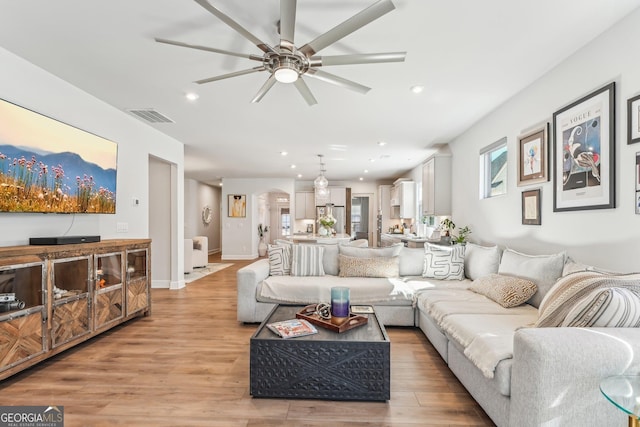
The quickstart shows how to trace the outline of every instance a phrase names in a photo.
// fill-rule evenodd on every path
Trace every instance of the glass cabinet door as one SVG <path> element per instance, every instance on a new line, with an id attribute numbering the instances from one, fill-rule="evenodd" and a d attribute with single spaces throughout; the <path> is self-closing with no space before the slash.
<path id="1" fill-rule="evenodd" d="M 126 293 L 126 314 L 129 315 L 136 312 L 147 309 L 150 305 L 149 284 L 148 285 L 149 278 L 148 253 L 147 249 L 127 251 Z"/>
<path id="2" fill-rule="evenodd" d="M 41 261 L 35 263 L 15 264 L 10 267 L 0 267 L 0 372 L 15 366 L 45 352 L 47 346 L 45 338 L 44 305 L 45 296 L 44 287 L 44 265 Z"/>
<path id="3" fill-rule="evenodd" d="M 51 274 L 53 299 L 51 319 L 51 331 L 52 347 L 56 347 L 91 332 L 90 299 L 90 256 L 54 260 L 52 264 L 52 270 Z"/>
<path id="4" fill-rule="evenodd" d="M 123 297 L 123 254 L 119 252 L 117 253 L 101 254 L 96 254 L 94 260 L 95 265 L 94 270 L 94 331 L 113 322 L 117 321 L 123 318 L 124 314 Z"/>

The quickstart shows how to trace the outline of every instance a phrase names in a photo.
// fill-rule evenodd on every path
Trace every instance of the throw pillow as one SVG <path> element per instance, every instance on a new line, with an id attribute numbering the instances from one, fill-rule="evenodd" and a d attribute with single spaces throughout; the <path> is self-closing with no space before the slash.
<path id="1" fill-rule="evenodd" d="M 640 327 L 640 294 L 637 290 L 618 287 L 612 287 L 604 289 L 596 289 L 577 302 L 569 312 L 563 321 L 562 326 L 575 327 Z"/>
<path id="2" fill-rule="evenodd" d="M 556 285 L 549 291 L 541 303 L 539 309 L 539 317 L 535 325 L 537 327 L 554 327 L 561 326 L 569 314 L 577 304 L 595 290 L 599 290 L 617 287 L 623 287 L 636 293 L 640 293 L 640 274 L 616 275 L 592 271 L 570 273 L 557 281 Z M 574 317 L 579 316 L 574 313 Z"/>
<path id="3" fill-rule="evenodd" d="M 462 280 L 464 277 L 464 263 L 465 245 L 460 245 L 446 246 L 427 244 L 425 247 L 425 253 L 423 273 L 423 277 L 447 280 Z"/>
<path id="4" fill-rule="evenodd" d="M 527 279 L 533 282 L 537 287 L 537 291 L 528 303 L 538 308 L 543 298 L 555 283 L 557 279 L 561 278 L 565 259 L 565 254 L 561 253 L 550 255 L 544 255 L 536 256 L 523 254 L 510 249 L 504 249 L 498 270 L 499 274 L 515 276 Z"/>
<path id="5" fill-rule="evenodd" d="M 399 256 L 389 257 L 391 258 L 379 257 L 369 258 L 351 257 L 343 255 L 339 255 L 339 277 L 372 277 L 383 278 L 398 277 L 399 273 Z"/>
<path id="6" fill-rule="evenodd" d="M 424 264 L 425 248 L 413 248 L 403 247 L 400 252 L 399 259 L 399 268 L 400 276 L 422 276 L 424 268 Z"/>
<path id="7" fill-rule="evenodd" d="M 273 276 L 281 276 L 290 274 L 291 266 L 291 249 L 283 246 L 277 245 L 268 245 L 268 251 L 269 265 L 270 269 L 269 274 Z"/>
<path id="8" fill-rule="evenodd" d="M 401 250 L 404 246 L 401 242 L 388 247 L 378 248 L 346 246 L 347 245 L 339 245 L 339 253 L 343 255 L 354 257 L 370 258 L 377 257 L 389 257 L 398 256 Z"/>
<path id="9" fill-rule="evenodd" d="M 474 244 L 470 242 L 466 244 L 464 267 L 466 277 L 473 280 L 492 274 L 496 274 L 498 271 L 502 252 L 497 246 L 487 247 Z"/>
<path id="10" fill-rule="evenodd" d="M 325 248 L 319 245 L 298 244 L 292 246 L 292 257 L 291 276 L 324 276 L 323 260 L 323 256 Z"/>
<path id="11" fill-rule="evenodd" d="M 496 274 L 489 274 L 491 275 L 481 277 L 473 281 L 469 290 L 485 296 L 506 308 L 516 307 L 524 303 L 531 298 L 537 290 L 537 286 L 532 282 L 528 280 L 516 277 Z"/>

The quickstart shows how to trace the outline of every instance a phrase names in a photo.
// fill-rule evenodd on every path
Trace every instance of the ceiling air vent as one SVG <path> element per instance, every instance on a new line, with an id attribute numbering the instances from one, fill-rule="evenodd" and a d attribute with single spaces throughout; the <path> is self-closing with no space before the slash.
<path id="1" fill-rule="evenodd" d="M 174 123 L 174 121 L 162 114 L 158 112 L 153 109 L 128 109 L 127 111 L 133 115 L 148 122 L 153 123 Z"/>

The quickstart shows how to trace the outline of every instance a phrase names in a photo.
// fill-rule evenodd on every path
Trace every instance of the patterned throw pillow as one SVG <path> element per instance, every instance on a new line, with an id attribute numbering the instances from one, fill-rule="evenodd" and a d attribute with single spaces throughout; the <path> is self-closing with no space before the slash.
<path id="1" fill-rule="evenodd" d="M 539 317 L 535 325 L 537 327 L 555 327 L 562 326 L 569 314 L 573 313 L 567 322 L 571 323 L 582 316 L 589 321 L 588 314 L 583 316 L 573 311 L 576 306 L 582 306 L 589 297 L 598 298 L 599 294 L 591 294 L 595 291 L 613 288 L 624 288 L 640 296 L 640 274 L 615 275 L 592 271 L 571 273 L 559 279 L 546 295 L 539 306 Z M 629 309 L 622 304 L 620 309 Z"/>
<path id="2" fill-rule="evenodd" d="M 464 277 L 464 263 L 465 245 L 460 245 L 446 246 L 427 244 L 425 247 L 425 253 L 423 273 L 423 277 L 447 280 L 462 280 Z"/>
<path id="3" fill-rule="evenodd" d="M 324 247 L 320 245 L 297 244 L 292 246 L 292 253 L 291 276 L 324 276 L 325 274 L 323 266 L 323 261 Z"/>
<path id="4" fill-rule="evenodd" d="M 517 277 L 497 274 L 491 274 L 474 280 L 469 289 L 474 292 L 483 295 L 499 304 L 503 307 L 508 308 L 515 307 L 524 303 L 536 293 L 537 287 L 534 283 L 528 280 Z"/>
<path id="5" fill-rule="evenodd" d="M 291 267 L 291 246 L 268 245 L 268 254 L 270 270 L 270 276 L 277 276 L 290 275 Z"/>
<path id="6" fill-rule="evenodd" d="M 573 327 L 640 327 L 640 291 L 632 289 L 616 287 L 602 289 L 596 289 L 577 302 L 569 312 L 563 321 L 562 326 Z"/>
<path id="7" fill-rule="evenodd" d="M 399 256 L 389 257 L 380 257 L 368 258 L 352 257 L 343 255 L 339 255 L 339 277 L 372 277 L 387 278 L 399 276 Z"/>

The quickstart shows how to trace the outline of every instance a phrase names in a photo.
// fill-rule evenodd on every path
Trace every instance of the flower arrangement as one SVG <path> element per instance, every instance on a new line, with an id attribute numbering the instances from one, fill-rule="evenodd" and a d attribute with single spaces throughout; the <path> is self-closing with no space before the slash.
<path id="1" fill-rule="evenodd" d="M 326 214 L 319 217 L 318 222 L 321 225 L 326 228 L 331 228 L 335 225 L 336 221 L 335 217 L 334 217 L 330 214 Z"/>
<path id="2" fill-rule="evenodd" d="M 268 226 L 264 226 L 264 228 L 261 222 L 258 226 L 258 233 L 261 240 L 268 231 Z"/>

